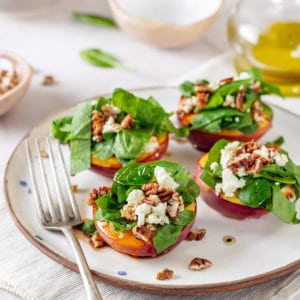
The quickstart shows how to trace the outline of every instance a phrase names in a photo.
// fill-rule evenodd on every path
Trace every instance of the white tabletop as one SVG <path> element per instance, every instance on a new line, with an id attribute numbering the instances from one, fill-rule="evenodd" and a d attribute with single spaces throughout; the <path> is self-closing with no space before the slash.
<path id="1" fill-rule="evenodd" d="M 199 41 L 187 47 L 176 49 L 160 49 L 141 43 L 120 30 L 92 26 L 79 23 L 74 21 L 71 15 L 73 11 L 82 11 L 105 15 L 110 15 L 106 2 L 102 0 L 62 0 L 48 13 L 28 18 L 19 18 L 0 15 L 0 51 L 11 51 L 25 58 L 31 65 L 34 70 L 31 86 L 21 103 L 11 112 L 0 118 L 0 143 L 1 147 L 0 174 L 0 189 L 3 190 L 2 186 L 3 176 L 6 164 L 15 147 L 28 130 L 50 114 L 73 103 L 101 94 L 110 92 L 116 87 L 130 88 L 150 86 L 161 86 L 179 78 L 198 68 L 212 58 L 229 50 L 226 28 L 226 22 L 229 10 L 235 1 L 228 0 L 223 13 L 217 21 Z M 113 54 L 117 57 L 127 66 L 133 68 L 134 72 L 115 69 L 103 69 L 89 66 L 79 58 L 79 51 L 87 48 L 100 48 Z M 0 237 L 0 267 L 5 263 L 7 274 L 0 273 L 0 287 L 8 289 L 18 281 L 8 282 L 14 275 L 9 273 L 14 270 L 12 261 L 5 257 L 7 240 Z M 23 238 L 7 216 L 8 228 L 3 230 L 10 230 L 12 239 L 19 239 Z M 52 86 L 44 86 L 40 83 L 47 74 L 54 77 L 56 83 Z M 149 299 L 146 293 L 137 295 L 127 291 L 122 297 L 137 299 Z M 120 293 L 120 289 L 108 288 L 105 299 L 122 299 L 112 295 L 116 293 Z M 0 299 L 16 299 L 12 294 L 6 294 L 0 288 Z M 3 192 L 0 199 L 0 211 L 6 211 Z M 34 254 L 27 259 L 26 268 L 30 268 L 30 264 L 34 262 Z M 25 299 L 29 299 L 30 291 L 26 291 L 22 294 L 19 289 L 19 294 Z M 35 248 L 24 239 L 24 248 Z M 32 295 L 38 295 L 32 285 Z M 11 260 L 18 259 L 12 254 Z M 15 286 L 15 291 L 20 287 Z"/>

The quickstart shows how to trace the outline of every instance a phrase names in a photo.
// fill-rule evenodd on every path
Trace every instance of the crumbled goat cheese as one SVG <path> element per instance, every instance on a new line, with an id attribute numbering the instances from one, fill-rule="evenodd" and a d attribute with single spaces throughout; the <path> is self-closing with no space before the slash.
<path id="1" fill-rule="evenodd" d="M 221 156 L 220 163 L 223 169 L 224 169 L 227 167 L 228 163 L 229 162 L 233 159 L 235 151 L 238 147 L 239 146 L 239 142 L 237 141 L 233 141 L 235 142 L 228 143 L 221 151 Z"/>
<path id="2" fill-rule="evenodd" d="M 274 155 L 275 163 L 280 166 L 284 166 L 288 161 L 288 159 L 287 155 L 279 153 L 276 153 L 275 157 Z"/>
<path id="3" fill-rule="evenodd" d="M 222 171 L 222 183 L 218 183 L 215 188 L 217 196 L 222 190 L 225 194 L 225 196 L 230 197 L 234 196 L 234 192 L 240 188 L 244 187 L 246 182 L 245 181 L 244 179 L 240 179 L 234 175 L 230 169 L 227 168 Z"/>
<path id="4" fill-rule="evenodd" d="M 242 72 L 233 78 L 235 79 L 233 80 L 240 80 L 249 79 L 251 77 L 250 74 L 249 74 L 246 72 Z"/>
<path id="5" fill-rule="evenodd" d="M 111 107 L 112 111 L 112 112 L 114 115 L 118 115 L 121 111 L 119 108 L 111 104 L 107 104 Z"/>
<path id="6" fill-rule="evenodd" d="M 120 124 L 116 123 L 113 117 L 110 116 L 105 123 L 103 127 L 102 133 L 111 132 L 116 132 L 116 133 L 120 131 L 121 127 Z"/>
<path id="7" fill-rule="evenodd" d="M 152 136 L 149 141 L 146 145 L 144 151 L 146 153 L 151 153 L 158 149 L 159 148 L 159 144 L 156 136 Z"/>
<path id="8" fill-rule="evenodd" d="M 167 224 L 169 223 L 169 219 L 166 215 L 167 203 L 160 203 L 156 206 L 152 206 L 152 208 L 151 213 L 146 216 L 146 222 L 150 224 L 158 224 L 162 225 Z"/>
<path id="9" fill-rule="evenodd" d="M 197 100 L 196 96 L 192 96 L 191 98 L 185 98 L 184 101 L 180 102 L 180 108 L 184 113 L 188 113 L 192 111 L 195 105 Z"/>
<path id="10" fill-rule="evenodd" d="M 209 88 L 213 91 L 217 90 L 219 87 L 219 83 L 217 82 L 210 82 L 208 85 Z"/>
<path id="11" fill-rule="evenodd" d="M 163 167 L 157 166 L 156 166 L 154 170 L 154 174 L 158 183 L 161 187 L 168 188 L 174 190 L 178 187 L 178 182 L 177 184 L 174 180 L 167 172 Z"/>
<path id="12" fill-rule="evenodd" d="M 142 190 L 136 189 L 133 190 L 128 194 L 127 199 L 126 198 L 128 204 L 136 205 L 141 203 L 142 201 L 145 197 L 145 196 Z"/>
<path id="13" fill-rule="evenodd" d="M 274 153 L 274 151 L 273 151 L 265 146 L 266 145 L 261 145 L 263 146 L 259 149 L 254 150 L 253 153 L 254 153 L 268 160 L 270 159 L 270 154 Z"/>
<path id="14" fill-rule="evenodd" d="M 234 108 L 235 106 L 235 99 L 233 95 L 226 95 L 225 100 L 223 103 L 223 107 L 224 106 L 228 107 L 227 106 Z"/>
<path id="15" fill-rule="evenodd" d="M 152 209 L 153 206 L 146 203 L 141 203 L 143 204 L 138 205 L 135 210 L 135 213 L 138 219 L 137 221 L 137 225 L 143 225 L 145 224 L 145 220 L 146 216 L 147 215 L 151 213 Z"/>

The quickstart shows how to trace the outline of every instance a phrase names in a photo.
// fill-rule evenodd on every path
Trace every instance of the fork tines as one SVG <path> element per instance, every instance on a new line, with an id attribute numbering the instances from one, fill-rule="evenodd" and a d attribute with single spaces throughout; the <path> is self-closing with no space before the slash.
<path id="1" fill-rule="evenodd" d="M 44 141 L 42 142 L 35 138 L 34 142 L 34 146 L 30 144 L 28 140 L 25 141 L 29 171 L 32 181 L 32 188 L 39 218 L 43 225 L 49 227 L 62 226 L 67 223 L 73 222 L 73 225 L 79 224 L 81 221 L 79 210 L 75 199 L 73 193 L 69 177 L 60 146 L 57 141 L 53 138 L 46 137 Z"/>

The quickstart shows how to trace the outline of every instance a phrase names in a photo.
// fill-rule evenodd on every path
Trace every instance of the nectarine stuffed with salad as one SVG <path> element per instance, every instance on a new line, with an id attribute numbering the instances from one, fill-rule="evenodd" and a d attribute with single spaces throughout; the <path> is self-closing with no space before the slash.
<path id="1" fill-rule="evenodd" d="M 177 117 L 180 125 L 189 130 L 188 138 L 194 147 L 199 150 L 207 151 L 212 147 L 214 143 L 220 139 L 247 141 L 256 140 L 260 138 L 271 128 L 273 115 L 273 111 L 267 104 L 262 101 L 262 96 L 272 94 L 281 96 L 280 90 L 275 86 L 267 83 L 263 81 L 261 72 L 257 69 L 252 69 L 247 72 L 242 73 L 236 77 L 225 78 L 217 82 L 210 82 L 206 80 L 201 80 L 193 82 L 186 81 L 179 86 L 182 93 L 177 110 Z"/>
<path id="2" fill-rule="evenodd" d="M 160 159 L 166 151 L 168 147 L 169 137 L 169 133 L 174 133 L 179 136 L 184 136 L 187 134 L 184 130 L 176 128 L 169 118 L 170 114 L 166 112 L 160 104 L 152 96 L 147 99 L 143 99 L 123 89 L 115 89 L 110 98 L 101 97 L 94 101 L 88 101 L 80 103 L 76 106 L 73 115 L 60 118 L 53 121 L 51 127 L 51 134 L 61 142 L 70 145 L 70 173 L 75 174 L 88 169 L 94 170 L 105 176 L 113 177 L 116 171 L 129 162 L 133 161 L 140 162 L 145 162 L 154 161 Z"/>
<path id="3" fill-rule="evenodd" d="M 281 149 L 279 145 L 273 142 L 262 144 L 254 141 L 248 142 L 218 140 L 207 154 L 206 153 L 199 158 L 196 169 L 196 180 L 201 189 L 201 197 L 207 205 L 226 217 L 237 219 L 256 218 L 271 212 L 282 220 L 287 223 L 300 223 L 299 213 L 297 210 L 297 203 L 300 198 L 300 166 L 295 165 L 285 150 Z"/>
<path id="4" fill-rule="evenodd" d="M 184 170 L 185 166 L 169 161 L 156 161 L 145 163 L 130 163 L 118 170 L 115 175 L 111 186 L 102 186 L 91 191 L 88 202 L 92 206 L 95 228 L 98 233 L 109 246 L 118 251 L 136 257 L 154 257 L 160 254 L 168 252 L 178 245 L 189 233 L 195 220 L 197 206 L 196 199 L 199 194 L 199 186 Z"/>

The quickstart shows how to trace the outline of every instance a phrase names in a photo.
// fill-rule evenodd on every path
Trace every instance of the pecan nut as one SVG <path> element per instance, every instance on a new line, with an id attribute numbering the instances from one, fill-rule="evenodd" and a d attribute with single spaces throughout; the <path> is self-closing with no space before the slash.
<path id="1" fill-rule="evenodd" d="M 189 265 L 189 269 L 193 270 L 194 271 L 200 271 L 208 268 L 212 266 L 212 262 L 207 259 L 203 258 L 195 257 L 197 258 L 192 259 Z"/>
<path id="2" fill-rule="evenodd" d="M 161 280 L 171 279 L 174 275 L 174 271 L 167 268 L 164 268 L 164 269 L 157 273 L 156 278 L 156 279 Z"/>

